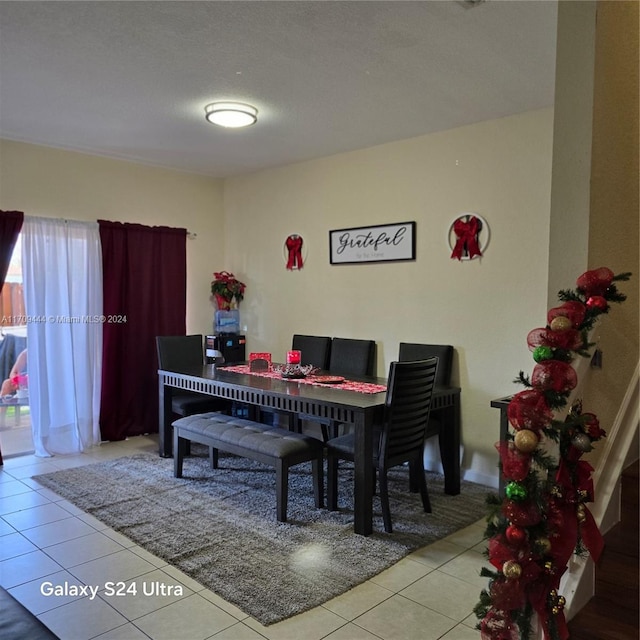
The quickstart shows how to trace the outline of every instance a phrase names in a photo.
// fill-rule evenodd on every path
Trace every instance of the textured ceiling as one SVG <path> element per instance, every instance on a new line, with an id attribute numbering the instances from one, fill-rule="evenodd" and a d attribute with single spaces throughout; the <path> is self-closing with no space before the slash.
<path id="1" fill-rule="evenodd" d="M 109 156 L 218 177 L 229 176 L 366 147 L 553 105 L 557 4 L 550 0 L 487 1 L 474 6 L 459 1 L 229 1 L 209 2 L 124 1 L 80 2 L 0 2 L 0 137 Z M 206 123 L 203 106 L 218 99 L 235 99 L 253 104 L 259 109 L 259 123 L 245 130 L 223 130 Z"/>

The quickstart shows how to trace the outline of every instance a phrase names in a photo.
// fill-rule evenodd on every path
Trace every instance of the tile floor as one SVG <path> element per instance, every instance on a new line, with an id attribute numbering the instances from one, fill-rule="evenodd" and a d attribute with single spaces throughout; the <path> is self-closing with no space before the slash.
<path id="1" fill-rule="evenodd" d="M 7 459 L 0 471 L 0 584 L 52 629 L 63 640 L 140 640 L 150 638 L 154 640 L 258 640 L 266 638 L 274 640 L 477 640 L 479 634 L 472 610 L 488 580 L 478 575 L 484 563 L 483 520 L 416 552 L 379 575 L 319 607 L 274 625 L 265 627 L 170 565 L 155 557 L 33 480 L 30 476 L 139 452 L 158 450 L 155 436 L 141 436 L 122 442 L 104 444 L 84 454 L 43 459 L 29 455 Z M 72 593 L 80 584 L 99 588 L 96 593 Z"/>
<path id="2" fill-rule="evenodd" d="M 0 405 L 0 442 L 2 446 L 2 452 L 3 456 L 23 455 L 27 453 L 33 453 L 34 447 L 31 432 L 31 422 L 30 418 L 29 407 L 22 407 L 16 415 L 16 407 Z"/>

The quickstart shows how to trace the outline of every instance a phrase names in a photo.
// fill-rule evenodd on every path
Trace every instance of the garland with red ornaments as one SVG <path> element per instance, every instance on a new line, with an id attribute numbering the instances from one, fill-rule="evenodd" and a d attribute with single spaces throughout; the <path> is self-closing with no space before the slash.
<path id="1" fill-rule="evenodd" d="M 569 637 L 563 610 L 566 601 L 558 592 L 560 580 L 573 553 L 589 554 L 596 562 L 603 548 L 602 536 L 586 504 L 594 500 L 592 466 L 580 457 L 593 448 L 592 443 L 606 436 L 595 415 L 583 412 L 580 402 L 573 404 L 565 420 L 554 419 L 554 411 L 566 406 L 571 392 L 577 385 L 577 375 L 571 364 L 575 356 L 589 356 L 589 333 L 600 315 L 608 313 L 611 304 L 623 302 L 627 297 L 618 291 L 615 282 L 629 280 L 631 273 L 615 274 L 605 267 L 583 273 L 577 280 L 575 290 L 559 291 L 561 305 L 548 311 L 546 326 L 529 331 L 527 342 L 536 363 L 530 378 L 521 371 L 516 381 L 526 388 L 513 396 L 507 408 L 510 430 L 506 440 L 496 445 L 500 455 L 500 467 L 505 486 L 504 497 L 489 496 L 486 536 L 489 540 L 487 554 L 493 569 L 483 568 L 480 574 L 491 579 L 475 608 L 482 640 L 525 640 L 531 637 L 533 615 L 537 616 L 546 640 L 565 640 Z M 552 446 L 557 450 L 557 459 L 548 452 Z"/>

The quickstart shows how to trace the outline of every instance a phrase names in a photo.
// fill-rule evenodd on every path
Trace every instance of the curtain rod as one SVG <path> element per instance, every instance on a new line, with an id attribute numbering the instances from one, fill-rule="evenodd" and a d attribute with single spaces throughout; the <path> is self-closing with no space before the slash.
<path id="1" fill-rule="evenodd" d="M 90 223 L 94 221 L 78 220 L 66 218 L 61 218 L 45 216 L 24 215 L 24 219 L 34 219 L 55 220 L 59 220 L 65 224 L 78 222 L 82 223 L 86 222 Z M 197 239 L 197 232 L 192 232 L 187 229 L 186 234 L 188 239 Z M 145 226 L 149 226 L 142 223 L 129 223 L 132 224 L 142 224 Z"/>

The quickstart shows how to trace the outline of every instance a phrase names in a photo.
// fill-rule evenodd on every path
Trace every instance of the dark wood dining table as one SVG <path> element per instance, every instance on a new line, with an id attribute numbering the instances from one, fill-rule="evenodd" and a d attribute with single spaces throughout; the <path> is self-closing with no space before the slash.
<path id="1" fill-rule="evenodd" d="M 173 390 L 186 390 L 227 399 L 256 409 L 265 408 L 297 415 L 316 417 L 353 425 L 356 442 L 354 468 L 354 532 L 363 535 L 372 533 L 373 468 L 371 463 L 373 447 L 373 425 L 383 410 L 386 392 L 366 393 L 342 389 L 332 385 L 303 384 L 298 381 L 254 375 L 227 370 L 224 366 L 204 365 L 177 371 L 159 370 L 159 453 L 161 457 L 172 457 L 172 424 L 174 417 L 171 410 Z M 445 492 L 454 495 L 460 492 L 460 464 L 459 460 L 460 438 L 460 389 L 455 387 L 436 387 L 432 402 L 432 412 L 439 412 L 443 425 L 440 435 L 440 446 L 445 474 Z M 386 385 L 386 379 L 373 377 L 353 378 L 358 381 Z"/>

